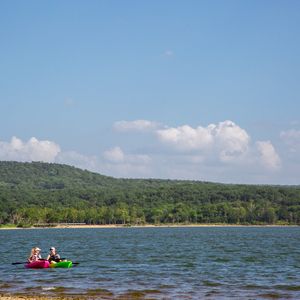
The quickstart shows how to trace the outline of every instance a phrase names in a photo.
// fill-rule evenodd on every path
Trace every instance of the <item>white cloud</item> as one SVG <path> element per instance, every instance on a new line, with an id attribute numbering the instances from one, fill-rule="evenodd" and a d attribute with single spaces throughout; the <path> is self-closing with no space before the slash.
<path id="1" fill-rule="evenodd" d="M 0 160 L 30 161 L 54 162 L 56 157 L 60 152 L 60 146 L 53 142 L 46 140 L 40 141 L 34 137 L 33 137 L 26 142 L 24 142 L 20 139 L 16 137 L 12 137 L 11 142 L 4 142 L 0 141 Z"/>
<path id="2" fill-rule="evenodd" d="M 156 128 L 152 126 L 152 132 L 155 133 L 156 141 L 155 148 L 141 148 L 144 152 L 148 150 L 149 163 L 140 164 L 144 167 L 147 167 L 151 177 L 200 179 L 203 180 L 211 180 L 225 182 L 247 182 L 272 183 L 272 177 L 275 183 L 281 179 L 279 173 L 283 171 L 281 158 L 270 141 L 264 141 L 252 142 L 250 136 L 247 131 L 228 119 L 227 120 L 216 124 L 211 124 L 204 126 L 193 127 L 189 125 L 185 125 L 176 127 L 169 127 L 161 125 Z M 133 122 L 126 122 L 124 128 L 129 129 L 138 128 L 137 124 Z M 118 164 L 118 167 L 124 167 L 129 161 L 129 156 L 124 154 L 124 161 Z M 143 120 L 144 124 L 152 124 L 152 122 Z M 135 171 L 132 167 L 131 171 Z"/>
<path id="3" fill-rule="evenodd" d="M 270 141 L 259 141 L 255 143 L 258 150 L 262 164 L 269 169 L 274 170 L 279 169 L 281 165 L 281 160 L 275 149 Z"/>
<path id="4" fill-rule="evenodd" d="M 103 155 L 104 160 L 102 165 L 102 169 L 106 171 L 109 175 L 120 177 L 124 176 L 125 177 L 137 177 L 141 176 L 143 177 L 149 174 L 150 165 L 151 159 L 148 155 L 142 154 L 125 154 L 123 150 L 117 146 L 104 152 Z"/>
<path id="5" fill-rule="evenodd" d="M 74 151 L 66 151 L 64 152 L 60 152 L 56 158 L 55 162 L 58 163 L 66 164 L 78 167 L 82 169 L 86 169 L 91 171 L 100 172 L 101 169 L 99 159 L 95 156 L 91 156 L 83 155 Z"/>
<path id="6" fill-rule="evenodd" d="M 151 159 L 149 155 L 141 154 L 133 154 L 131 155 L 127 155 L 126 157 L 128 162 L 130 162 L 132 164 L 141 164 L 145 165 L 150 163 L 151 161 Z"/>
<path id="7" fill-rule="evenodd" d="M 123 162 L 125 157 L 124 153 L 121 148 L 117 146 L 104 152 L 104 155 L 103 155 L 106 160 L 110 162 L 117 163 Z"/>
<path id="8" fill-rule="evenodd" d="M 281 139 L 283 140 L 286 145 L 288 145 L 290 151 L 292 152 L 296 152 L 300 151 L 300 130 L 291 129 L 291 130 L 286 131 L 282 131 L 280 134 Z"/>
<path id="9" fill-rule="evenodd" d="M 213 140 L 211 129 L 212 129 L 209 125 L 206 129 L 200 126 L 196 128 L 192 128 L 192 127 L 188 125 L 184 125 L 176 128 L 169 128 L 157 130 L 157 136 L 162 142 L 170 145 L 181 151 L 202 150 L 208 148 L 212 144 Z"/>
<path id="10" fill-rule="evenodd" d="M 238 126 L 233 121 L 225 121 L 215 125 L 216 124 L 211 124 L 206 127 L 199 126 L 196 128 L 186 125 L 174 128 L 169 128 L 157 130 L 157 135 L 160 141 L 172 147 L 176 150 L 179 150 L 184 152 L 195 151 L 203 152 L 208 150 L 213 151 L 217 151 L 221 161 L 225 162 L 236 158 L 246 153 L 248 149 L 250 138 L 246 131 Z"/>
<path id="11" fill-rule="evenodd" d="M 114 129 L 117 131 L 125 132 L 130 131 L 150 131 L 155 129 L 159 127 L 160 126 L 159 123 L 151 121 L 145 120 L 137 120 L 133 121 L 119 121 L 114 123 Z"/>
<path id="12" fill-rule="evenodd" d="M 214 132 L 213 134 L 218 145 L 220 149 L 220 155 L 219 153 L 220 160 L 224 162 L 233 160 L 247 153 L 249 146 L 250 138 L 246 131 L 238 126 L 232 121 L 225 121 L 220 123 L 214 128 Z"/>
<path id="13" fill-rule="evenodd" d="M 277 144 L 276 149 L 271 141 L 252 141 L 247 131 L 231 121 L 226 121 L 204 126 L 193 127 L 189 125 L 174 127 L 168 127 L 156 122 L 144 120 L 137 120 L 131 122 L 123 121 L 115 123 L 115 129 L 124 133 L 132 131 L 139 134 L 131 134 L 130 140 L 95 155 L 86 155 L 73 151 L 61 151 L 60 146 L 52 141 L 41 141 L 33 137 L 27 141 L 14 137 L 8 142 L 0 141 L 0 160 L 33 161 L 39 161 L 63 163 L 86 169 L 110 176 L 134 178 L 142 177 L 203 180 L 210 181 L 241 183 L 300 183 L 296 180 L 300 175 L 299 171 L 300 131 L 295 129 L 281 132 L 280 136 L 283 143 Z M 119 143 L 125 140 L 120 138 Z M 95 148 L 94 153 L 99 152 Z M 139 143 L 134 143 L 135 139 Z"/>
<path id="14" fill-rule="evenodd" d="M 118 163 L 128 163 L 136 165 L 139 164 L 147 164 L 149 163 L 151 159 L 148 155 L 138 154 L 125 154 L 122 149 L 118 146 L 115 147 L 110 149 L 104 152 L 103 156 L 104 158 L 107 162 Z"/>

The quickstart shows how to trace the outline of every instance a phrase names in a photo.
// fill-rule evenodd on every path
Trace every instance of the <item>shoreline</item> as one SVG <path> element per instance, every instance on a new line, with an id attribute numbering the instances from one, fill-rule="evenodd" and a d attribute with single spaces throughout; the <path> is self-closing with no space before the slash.
<path id="1" fill-rule="evenodd" d="M 269 224 L 245 225 L 247 224 L 224 224 L 220 223 L 212 224 L 208 224 L 202 223 L 204 224 L 160 224 L 156 225 L 152 224 L 138 225 L 126 225 L 120 224 L 98 225 L 81 225 L 63 224 L 55 226 L 45 226 L 35 227 L 33 226 L 25 228 L 18 227 L 14 227 L 8 226 L 10 227 L 0 227 L 0 230 L 13 230 L 36 229 L 92 229 L 109 229 L 132 228 L 182 228 L 205 227 L 276 227 L 299 227 L 299 225 Z"/>
<path id="2" fill-rule="evenodd" d="M 20 294 L 22 295 L 16 294 L 17 295 L 11 294 L 1 294 L 0 296 L 0 300 L 70 300 L 89 299 L 96 299 L 98 298 L 82 298 L 81 295 L 75 296 L 50 296 L 32 295 L 28 295 Z M 101 299 L 102 298 L 100 298 L 97 299 Z"/>
<path id="3" fill-rule="evenodd" d="M 0 300 L 95 300 L 99 299 L 104 300 L 123 299 L 125 300 L 125 298 L 119 297 L 116 298 L 112 296 L 106 295 L 92 295 L 94 296 L 88 295 L 62 295 L 58 296 L 46 295 L 37 295 L 17 294 L 7 294 L 3 293 L 5 294 L 0 294 Z"/>

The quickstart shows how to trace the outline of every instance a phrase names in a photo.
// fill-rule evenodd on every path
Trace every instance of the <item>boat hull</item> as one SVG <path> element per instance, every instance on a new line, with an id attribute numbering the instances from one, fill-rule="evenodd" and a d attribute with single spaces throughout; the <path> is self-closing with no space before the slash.
<path id="1" fill-rule="evenodd" d="M 28 268 L 40 269 L 43 268 L 49 268 L 50 266 L 50 265 L 49 261 L 45 260 L 39 260 L 37 261 L 25 264 L 25 267 Z"/>
<path id="2" fill-rule="evenodd" d="M 51 262 L 50 265 L 51 268 L 68 268 L 72 267 L 72 261 L 62 261 L 60 262 Z"/>

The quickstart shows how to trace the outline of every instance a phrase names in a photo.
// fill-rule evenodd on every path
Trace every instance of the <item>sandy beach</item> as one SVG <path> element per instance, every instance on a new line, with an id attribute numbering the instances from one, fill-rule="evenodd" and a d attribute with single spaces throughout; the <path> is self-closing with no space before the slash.
<path id="1" fill-rule="evenodd" d="M 271 224 L 259 224 L 255 225 L 235 224 L 228 224 L 218 223 L 216 224 L 160 224 L 152 225 L 154 224 L 136 225 L 111 224 L 107 225 L 81 225 L 63 224 L 59 224 L 55 226 L 42 226 L 36 227 L 34 226 L 26 228 L 12 227 L 0 227 L 0 230 L 12 230 L 33 229 L 53 228 L 60 229 L 68 228 L 81 229 L 91 229 L 96 228 L 94 229 L 101 228 L 105 229 L 124 228 L 167 228 L 190 227 L 298 227 L 298 225 Z"/>
<path id="2" fill-rule="evenodd" d="M 95 229 L 100 228 L 105 229 L 109 229 L 132 228 L 168 228 L 191 227 L 297 227 L 300 225 L 285 225 L 277 224 L 270 225 L 272 224 L 266 225 L 256 225 L 234 224 L 174 224 L 154 225 L 149 224 L 145 225 L 129 225 L 131 226 L 125 225 L 64 225 L 36 227 L 28 227 L 24 228 L 14 227 L 0 227 L 0 230 L 13 230 L 36 229 L 46 229 L 44 228 L 52 229 L 50 228 L 63 229 L 67 228 L 74 229 Z"/>

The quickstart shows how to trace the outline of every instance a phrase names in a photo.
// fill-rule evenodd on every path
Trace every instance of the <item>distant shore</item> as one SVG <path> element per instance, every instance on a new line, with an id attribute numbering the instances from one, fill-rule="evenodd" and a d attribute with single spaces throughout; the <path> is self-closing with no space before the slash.
<path id="1" fill-rule="evenodd" d="M 244 224 L 225 224 L 221 223 L 209 224 L 202 223 L 204 224 L 159 224 L 153 225 L 155 224 L 133 225 L 114 224 L 100 225 L 91 225 L 87 224 L 85 225 L 59 224 L 55 226 L 41 226 L 37 227 L 33 226 L 24 228 L 1 225 L 0 230 L 7 230 L 38 229 L 46 229 L 44 228 L 51 229 L 51 228 L 60 229 L 70 228 L 77 229 L 82 229 L 87 228 L 85 229 L 101 228 L 105 229 L 105 228 L 109 229 L 114 228 L 168 228 L 191 227 L 299 227 L 299 225 L 279 224 L 255 224 L 257 225 L 251 224 L 250 225 Z"/>

